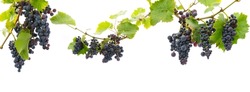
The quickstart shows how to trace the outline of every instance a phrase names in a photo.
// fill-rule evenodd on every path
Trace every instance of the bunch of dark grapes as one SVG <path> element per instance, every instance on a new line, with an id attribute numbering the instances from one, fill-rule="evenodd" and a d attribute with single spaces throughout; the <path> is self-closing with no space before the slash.
<path id="1" fill-rule="evenodd" d="M 234 39 L 234 37 L 236 34 L 237 20 L 235 16 L 233 15 L 232 14 L 229 18 L 229 20 L 224 27 L 222 34 L 222 41 L 224 44 L 225 48 L 227 51 L 231 50 L 232 46 L 232 42 Z"/>
<path id="2" fill-rule="evenodd" d="M 15 7 L 15 13 L 21 16 L 24 16 L 25 19 L 23 23 L 22 24 L 18 21 L 15 26 L 14 29 L 17 34 L 17 38 L 18 37 L 21 30 L 24 29 L 29 29 L 31 36 L 28 46 L 29 54 L 33 54 L 34 52 L 35 47 L 38 43 L 39 41 L 39 45 L 41 45 L 43 49 L 48 50 L 50 45 L 49 44 L 49 37 L 50 31 L 49 24 L 47 21 L 47 16 L 48 14 L 52 16 L 53 16 L 56 11 L 55 9 L 52 10 L 48 5 L 44 10 L 40 12 L 37 10 L 33 8 L 29 1 L 19 1 L 21 2 L 17 2 L 14 7 Z M 21 58 L 21 57 L 16 50 L 16 49 L 14 45 L 14 41 L 10 41 L 9 46 L 10 49 L 13 57 L 14 58 L 15 67 L 18 68 L 19 73 L 25 60 Z"/>
<path id="3" fill-rule="evenodd" d="M 37 37 L 39 42 L 39 45 L 41 45 L 43 49 L 48 50 L 50 46 L 48 40 L 49 42 L 49 36 L 50 32 L 49 23 L 47 22 L 47 18 L 48 18 L 47 14 L 50 14 L 52 17 L 56 11 L 54 8 L 53 10 L 49 7 L 51 6 L 47 6 L 43 11 L 39 12 L 38 10 L 34 9 L 32 5 L 29 2 L 23 1 L 16 3 L 15 8 L 17 14 L 24 15 L 25 19 L 23 24 L 21 26 L 18 22 L 15 28 L 15 30 L 18 34 L 20 32 L 21 28 L 28 28 L 33 37 Z"/>
<path id="4" fill-rule="evenodd" d="M 82 41 L 80 36 L 79 35 L 76 39 L 74 47 L 73 54 L 78 54 L 83 48 L 84 50 L 84 45 L 88 46 L 88 44 L 86 40 L 83 42 Z"/>
<path id="5" fill-rule="evenodd" d="M 118 45 L 113 42 L 109 42 L 105 44 L 100 53 L 104 56 L 103 60 L 102 61 L 103 63 L 107 63 L 108 61 L 112 60 L 112 57 L 115 56 L 115 58 L 118 62 L 123 55 L 122 53 L 123 51 L 123 47 L 122 47 Z"/>
<path id="6" fill-rule="evenodd" d="M 12 56 L 14 59 L 15 67 L 18 68 L 18 72 L 21 72 L 21 69 L 24 64 L 24 62 L 25 60 L 21 58 L 21 57 L 17 51 L 16 47 L 15 49 L 14 41 L 10 41 L 9 44 L 9 48 L 11 51 Z"/>
<path id="7" fill-rule="evenodd" d="M 200 34 L 201 38 L 200 36 L 201 43 L 200 41 L 199 46 L 203 48 L 203 51 L 201 52 L 201 56 L 204 56 L 202 57 L 206 56 L 208 60 L 212 52 L 213 51 L 209 49 L 211 49 L 211 45 L 212 45 L 209 41 L 209 39 L 212 34 L 215 30 L 215 28 L 213 28 L 213 25 L 215 21 L 212 19 L 208 19 L 210 20 L 206 21 L 207 26 L 206 24 L 206 26 L 202 26 L 200 29 Z"/>
<path id="8" fill-rule="evenodd" d="M 176 55 L 175 51 L 178 52 L 179 56 L 180 63 L 183 65 L 185 65 L 187 62 L 188 56 L 190 49 L 191 46 L 192 48 L 191 35 L 191 30 L 187 28 L 182 26 L 179 31 L 180 32 L 172 34 L 172 36 L 168 36 L 168 39 L 171 44 L 171 51 L 174 51 L 171 54 L 172 57 L 175 57 Z"/>
<path id="9" fill-rule="evenodd" d="M 99 42 L 96 38 L 92 38 L 94 39 L 91 39 L 91 42 L 89 46 L 90 46 L 86 54 L 86 59 L 91 58 L 93 58 L 93 55 L 97 55 L 100 50 L 101 50 L 101 46 Z"/>

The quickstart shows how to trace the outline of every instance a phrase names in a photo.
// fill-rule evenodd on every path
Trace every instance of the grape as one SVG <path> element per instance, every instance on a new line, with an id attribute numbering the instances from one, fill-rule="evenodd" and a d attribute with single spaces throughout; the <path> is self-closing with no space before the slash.
<path id="1" fill-rule="evenodd" d="M 175 51 L 174 53 L 173 51 L 171 54 L 172 57 L 175 57 L 176 55 Z"/>
<path id="2" fill-rule="evenodd" d="M 232 44 L 232 42 L 234 39 L 234 37 L 236 34 L 237 20 L 235 16 L 233 15 L 232 14 L 229 18 L 229 22 L 228 20 L 227 22 L 223 29 L 222 36 L 222 41 L 224 44 L 224 46 L 227 51 L 231 50 L 233 42 Z"/>
<path id="3" fill-rule="evenodd" d="M 172 34 L 172 36 L 168 36 L 168 39 L 171 44 L 171 49 L 169 50 L 178 52 L 179 56 L 180 63 L 183 65 L 185 65 L 187 62 L 188 56 L 189 50 L 190 52 L 190 47 L 192 47 L 191 38 L 191 30 L 187 28 L 184 26 L 182 26 L 179 31 L 180 32 Z M 175 52 L 172 52 L 171 55 L 173 57 L 177 56 L 176 55 Z"/>
<path id="4" fill-rule="evenodd" d="M 189 13 L 191 13 L 191 16 L 196 17 L 197 15 L 197 10 L 193 9 L 195 10 L 193 10 Z"/>
<path id="5" fill-rule="evenodd" d="M 90 47 L 87 53 L 86 54 L 86 59 L 91 58 L 93 58 L 93 55 L 97 55 L 100 49 L 101 49 L 100 44 L 96 38 L 93 38 L 91 41 L 90 46 L 89 44 Z"/>

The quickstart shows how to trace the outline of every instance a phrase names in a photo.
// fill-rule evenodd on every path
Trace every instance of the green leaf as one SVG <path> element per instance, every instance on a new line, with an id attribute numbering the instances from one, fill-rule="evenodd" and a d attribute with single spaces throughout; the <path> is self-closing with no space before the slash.
<path id="1" fill-rule="evenodd" d="M 53 24 L 61 24 L 74 25 L 75 26 L 76 25 L 75 21 L 72 17 L 65 13 L 60 11 L 57 12 L 59 13 L 51 18 L 50 19 Z"/>
<path id="2" fill-rule="evenodd" d="M 134 11 L 131 15 L 132 18 L 136 18 L 140 16 L 144 13 L 145 13 L 145 9 L 143 8 L 138 8 L 135 10 Z"/>
<path id="3" fill-rule="evenodd" d="M 213 8 L 215 7 L 207 7 L 205 11 L 203 12 L 206 13 L 207 13 L 215 9 Z"/>
<path id="4" fill-rule="evenodd" d="M 180 5 L 176 8 L 179 10 L 183 10 L 185 8 L 181 5 Z"/>
<path id="5" fill-rule="evenodd" d="M 2 3 L 6 4 L 10 4 L 14 2 L 14 0 L 2 0 Z"/>
<path id="6" fill-rule="evenodd" d="M 150 8 L 151 12 L 150 16 L 151 18 L 151 25 L 155 25 L 159 22 L 161 21 L 164 22 L 171 22 L 173 19 L 174 12 L 175 6 L 176 5 L 174 0 L 158 0 L 160 1 L 156 1 L 155 4 L 154 2 Z"/>
<path id="7" fill-rule="evenodd" d="M 146 28 L 147 29 L 151 27 L 150 19 L 151 21 L 150 17 L 146 18 L 142 21 L 142 22 L 144 26 L 144 28 Z"/>
<path id="8" fill-rule="evenodd" d="M 112 29 L 113 28 L 113 24 L 107 21 L 105 21 L 100 23 L 99 22 L 97 29 L 96 30 L 96 34 L 101 34 L 108 29 Z"/>
<path id="9" fill-rule="evenodd" d="M 10 18 L 9 10 L 7 10 L 3 12 L 0 14 L 0 22 L 1 22 Z"/>
<path id="10" fill-rule="evenodd" d="M 133 24 L 129 22 L 123 22 L 125 23 L 120 23 L 117 27 L 119 34 L 124 34 L 125 35 L 130 39 L 131 39 L 135 36 L 136 32 L 140 29 L 139 28 L 138 26 Z"/>
<path id="11" fill-rule="evenodd" d="M 219 5 L 221 2 L 221 0 L 198 0 L 200 3 L 204 5 L 209 7 L 210 5 L 210 7 L 213 6 Z"/>
<path id="12" fill-rule="evenodd" d="M 18 37 L 16 41 L 15 42 L 15 46 L 18 52 L 22 59 L 27 60 L 29 59 L 29 55 L 28 54 L 29 50 L 28 47 L 31 35 L 29 32 L 29 29 L 22 29 L 20 32 Z"/>
<path id="13" fill-rule="evenodd" d="M 30 0 L 30 4 L 39 11 L 41 11 L 47 7 L 48 6 L 48 2 L 45 0 Z"/>
<path id="14" fill-rule="evenodd" d="M 121 20 L 121 23 L 131 22 L 132 21 L 128 18 L 125 18 Z"/>
<path id="15" fill-rule="evenodd" d="M 2 33 L 4 36 L 5 37 L 7 36 L 5 35 L 9 32 L 8 31 L 5 27 L 3 30 L 2 28 Z"/>
<path id="16" fill-rule="evenodd" d="M 109 18 L 111 19 L 115 19 L 120 16 L 126 14 L 127 11 L 120 11 L 117 13 L 112 15 L 111 14 Z"/>
<path id="17" fill-rule="evenodd" d="M 12 19 L 7 19 L 5 27 L 9 30 L 10 30 L 15 27 L 15 24 L 18 16 L 17 15 Z"/>
<path id="18" fill-rule="evenodd" d="M 73 51 L 75 48 L 76 47 L 74 47 L 76 43 L 76 39 L 78 38 L 74 37 L 72 42 L 69 44 L 68 49 Z M 84 46 L 82 50 L 79 51 L 77 55 L 79 55 L 84 54 L 82 55 L 86 54 L 87 50 L 88 52 L 88 46 L 84 44 L 82 45 Z M 83 42 L 84 39 L 85 41 L 85 37 L 84 34 L 81 40 Z"/>
<path id="19" fill-rule="evenodd" d="M 200 43 L 201 39 L 200 41 L 200 28 L 202 26 L 204 26 L 204 24 L 200 24 L 199 27 L 199 28 L 196 28 L 192 30 L 192 35 L 191 35 L 193 43 L 194 42 Z"/>
<path id="20" fill-rule="evenodd" d="M 225 51 L 224 43 L 222 41 L 222 36 L 223 28 L 227 21 L 223 15 L 224 14 L 219 14 L 218 18 L 215 22 L 213 27 L 217 30 L 210 36 L 210 43 L 215 44 L 217 44 L 215 45 L 224 51 Z"/>
<path id="21" fill-rule="evenodd" d="M 249 27 L 247 20 L 247 15 L 246 15 L 242 13 L 234 13 L 234 15 L 235 15 L 237 19 L 237 23 L 236 34 L 234 37 L 234 39 L 233 43 L 236 44 L 237 44 L 238 39 L 245 39 L 246 35 L 247 31 L 248 33 Z"/>
<path id="22" fill-rule="evenodd" d="M 88 50 L 88 46 L 84 44 L 83 47 L 84 45 L 83 49 L 78 52 L 78 55 L 82 55 L 81 54 L 83 55 L 86 54 Z"/>
<path id="23" fill-rule="evenodd" d="M 198 24 L 198 21 L 192 17 L 191 17 L 187 19 L 186 18 L 186 23 L 187 23 L 189 28 L 192 30 L 192 35 L 193 33 L 192 37 L 192 41 L 193 39 L 194 41 L 199 43 L 200 41 L 200 27 L 204 25 L 205 24 Z"/>
<path id="24" fill-rule="evenodd" d="M 138 20 L 137 22 L 136 20 L 136 25 L 139 26 L 142 24 L 142 21 Z"/>
<path id="25" fill-rule="evenodd" d="M 186 18 L 186 23 L 188 24 L 189 28 L 193 29 L 191 30 L 199 29 L 200 26 L 199 25 L 197 20 L 191 17 L 190 18 Z"/>
<path id="26" fill-rule="evenodd" d="M 74 37 L 72 42 L 69 44 L 68 49 L 74 50 L 74 46 L 76 42 L 76 37 Z"/>
<path id="27" fill-rule="evenodd" d="M 16 16 L 15 11 L 15 7 L 14 9 L 13 5 L 10 5 L 9 9 L 5 11 L 0 14 L 0 22 L 1 22 L 8 19 L 12 19 L 15 14 Z"/>
<path id="28" fill-rule="evenodd" d="M 152 5 L 152 4 L 151 0 L 147 0 L 147 2 L 148 2 L 151 7 Z"/>

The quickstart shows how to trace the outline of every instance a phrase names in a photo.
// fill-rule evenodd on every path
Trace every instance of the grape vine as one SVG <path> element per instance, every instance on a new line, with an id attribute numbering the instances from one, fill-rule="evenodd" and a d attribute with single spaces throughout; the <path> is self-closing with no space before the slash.
<path id="1" fill-rule="evenodd" d="M 68 49 L 72 50 L 72 54 L 77 55 L 85 55 L 86 60 L 87 59 L 93 58 L 98 55 L 103 55 L 102 63 L 107 63 L 115 58 L 119 62 L 123 56 L 124 48 L 119 44 L 125 39 L 133 39 L 141 25 L 148 30 L 151 26 L 155 26 L 159 23 L 164 22 L 170 22 L 174 21 L 174 17 L 178 18 L 179 26 L 180 24 L 179 30 L 171 35 L 165 35 L 170 44 L 171 56 L 176 58 L 177 54 L 181 64 L 183 65 L 187 64 L 190 51 L 192 47 L 201 47 L 202 51 L 198 54 L 209 59 L 212 54 L 212 46 L 214 45 L 223 51 L 230 51 L 235 43 L 236 44 L 239 39 L 244 39 L 249 27 L 246 14 L 235 12 L 229 16 L 225 10 L 234 4 L 241 1 L 239 0 L 232 0 L 232 2 L 224 8 L 220 7 L 221 0 L 194 0 L 186 9 L 180 0 L 157 0 L 154 2 L 147 0 L 149 4 L 149 13 L 145 9 L 141 7 L 134 10 L 130 17 L 126 17 L 119 20 L 121 16 L 125 14 L 124 10 L 110 16 L 108 20 L 100 22 L 97 26 L 95 34 L 90 34 L 77 28 L 75 21 L 71 16 L 63 12 L 51 8 L 47 0 L 2 0 L 3 4 L 10 4 L 10 8 L 0 14 L 0 22 L 6 21 L 6 30 L 8 30 L 8 34 L 0 47 L 2 49 L 11 35 L 12 35 L 15 40 L 9 41 L 9 48 L 14 59 L 15 67 L 18 68 L 18 72 L 20 72 L 25 60 L 30 60 L 29 54 L 34 54 L 34 50 L 38 44 L 45 50 L 49 50 L 50 46 L 49 39 L 51 31 L 49 21 L 53 24 L 64 24 L 71 28 L 80 32 L 79 36 L 73 38 L 73 41 L 69 44 Z M 201 4 L 207 7 L 207 9 L 203 11 L 198 11 L 192 7 L 197 5 Z M 209 12 L 213 12 L 213 14 L 200 18 L 198 14 L 203 12 L 205 13 Z M 102 34 L 106 31 L 111 31 L 112 33 L 103 38 L 97 36 Z M 214 12 L 214 8 L 219 8 L 220 11 Z M 24 18 L 24 21 L 20 21 L 19 18 Z"/>

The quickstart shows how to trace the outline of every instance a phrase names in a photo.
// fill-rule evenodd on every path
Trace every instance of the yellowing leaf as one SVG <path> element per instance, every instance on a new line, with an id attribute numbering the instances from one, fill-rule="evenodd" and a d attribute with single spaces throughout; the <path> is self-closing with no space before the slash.
<path id="1" fill-rule="evenodd" d="M 76 25 L 75 21 L 72 17 L 67 14 L 63 12 L 58 11 L 58 14 L 54 16 L 51 18 L 50 19 L 53 24 L 63 24 L 72 25 Z"/>

